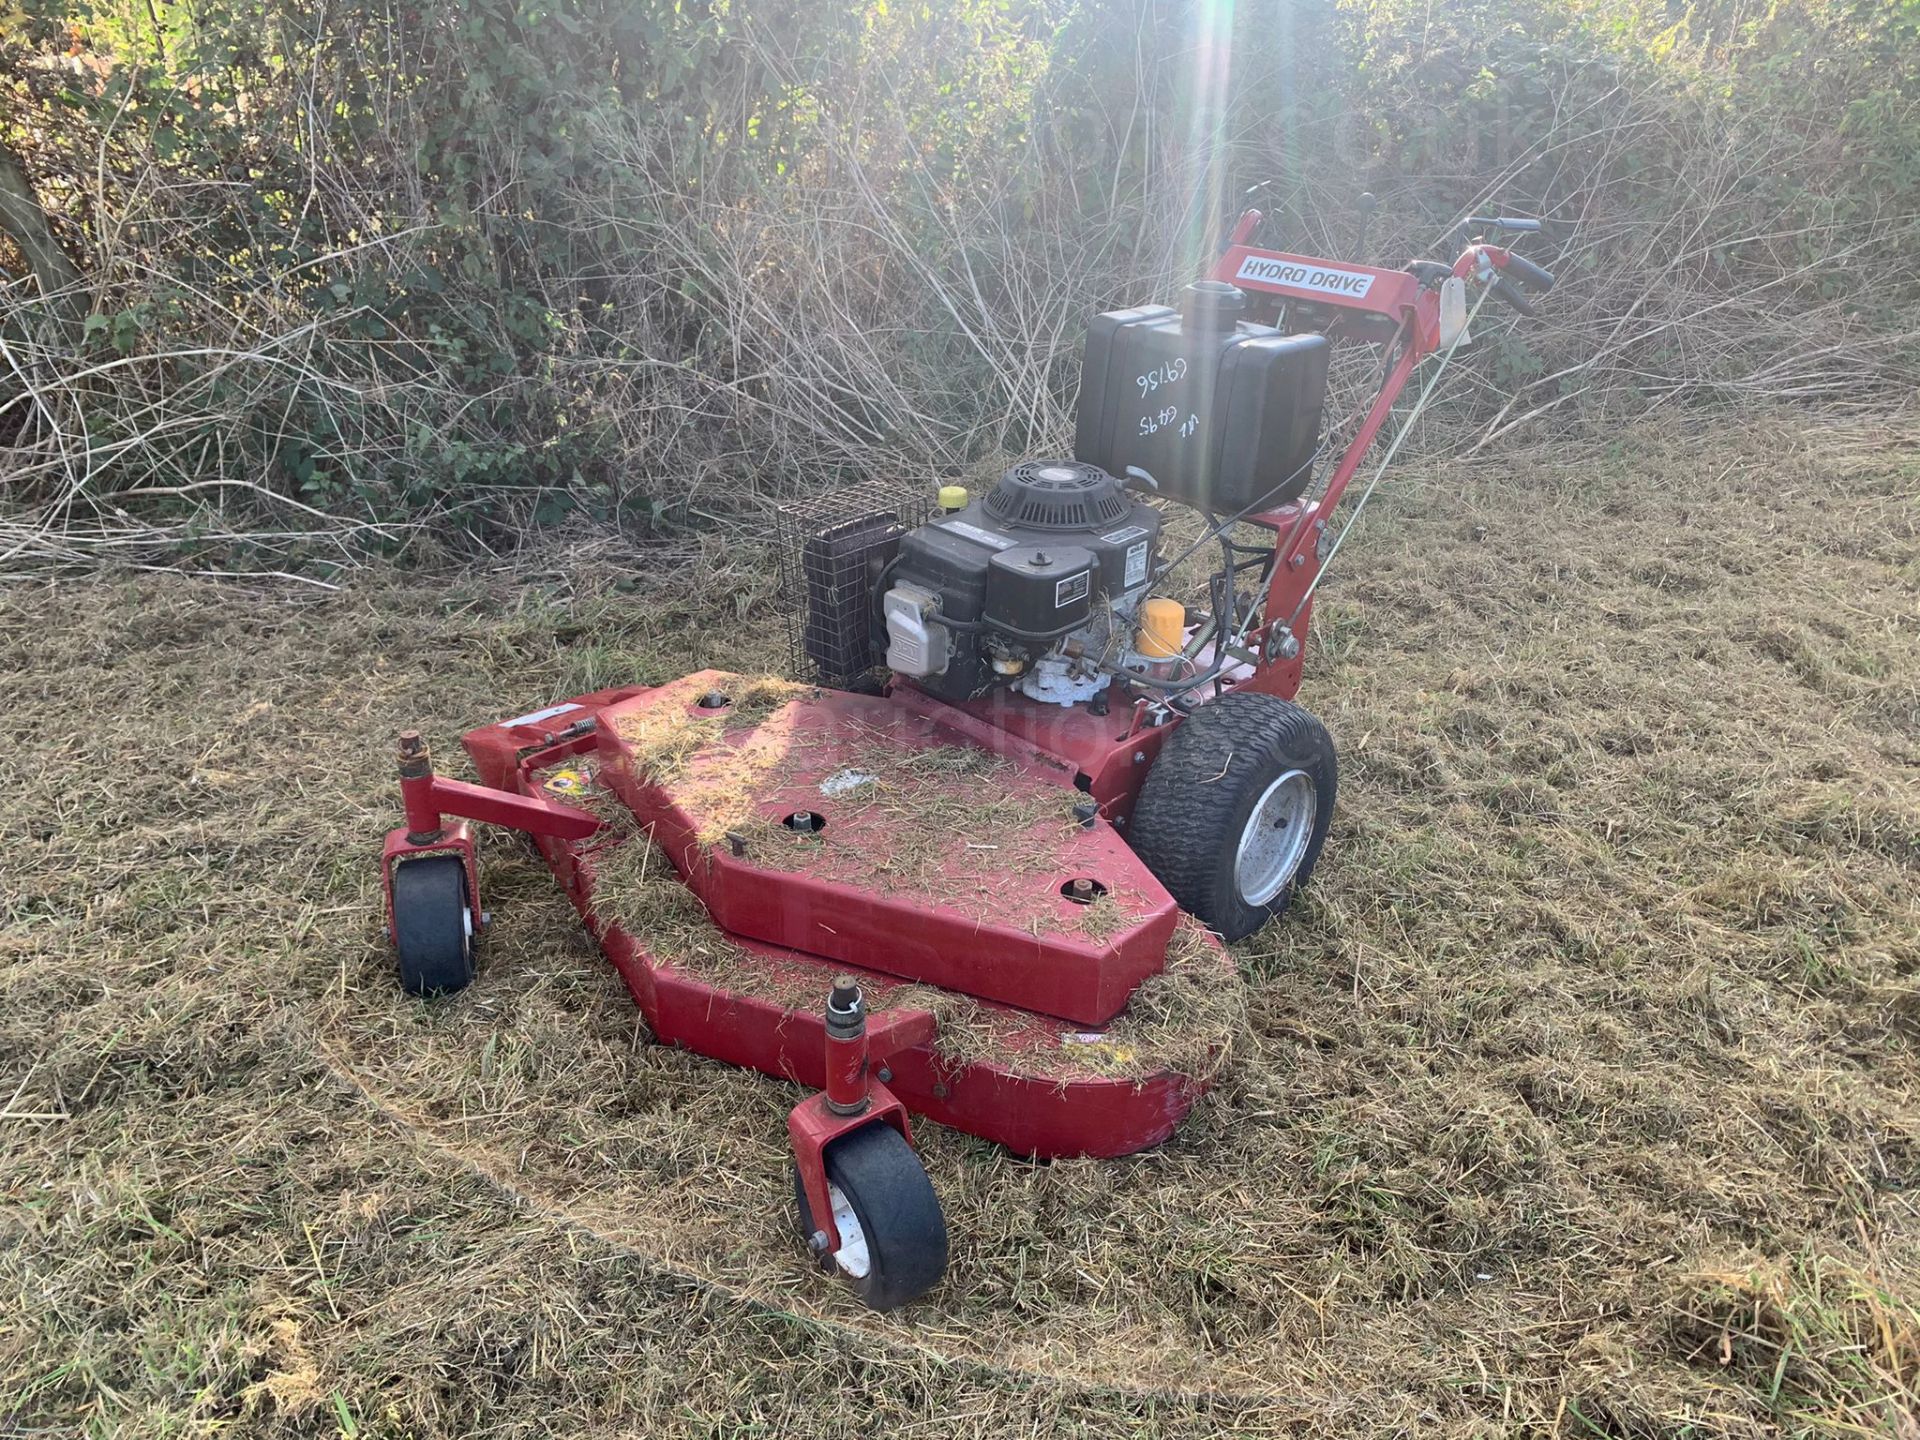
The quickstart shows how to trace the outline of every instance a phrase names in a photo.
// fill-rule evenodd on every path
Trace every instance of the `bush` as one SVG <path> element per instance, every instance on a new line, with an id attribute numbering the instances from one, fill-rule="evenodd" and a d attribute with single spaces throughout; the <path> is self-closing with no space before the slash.
<path id="1" fill-rule="evenodd" d="M 953 473 L 985 455 L 1063 443 L 1076 379 L 1072 352 L 1088 313 L 1168 292 L 1203 266 L 1241 189 L 1264 180 L 1282 244 L 1311 253 L 1352 254 L 1361 188 L 1380 195 L 1368 256 L 1388 264 L 1447 249 L 1455 218 L 1487 203 L 1544 214 L 1553 228 L 1540 257 L 1568 277 L 1544 324 L 1487 332 L 1442 443 L 1495 443 L 1518 430 L 1599 425 L 1650 405 L 1886 405 L 1913 387 L 1920 115 L 1912 0 L 1834 0 L 1762 13 L 1716 3 L 1653 11 L 1630 0 L 1291 1 L 1236 10 L 1163 0 L 972 0 L 922 9 L 838 0 L 687 4 L 664 0 L 339 0 L 318 11 L 277 0 L 119 8 L 89 0 L 30 0 L 0 15 L 7 93 L 0 154 L 18 156 L 71 269 L 27 276 L 33 216 L 2 210 L 22 252 L 0 251 L 0 424 L 11 531 L 49 562 L 223 547 L 230 563 L 285 565 L 438 539 L 485 543 L 576 511 L 641 530 L 710 522 L 822 482 Z"/>

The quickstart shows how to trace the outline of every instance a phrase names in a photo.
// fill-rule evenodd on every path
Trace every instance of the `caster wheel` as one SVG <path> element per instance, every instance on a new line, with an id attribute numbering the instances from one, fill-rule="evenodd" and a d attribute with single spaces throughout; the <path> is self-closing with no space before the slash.
<path id="1" fill-rule="evenodd" d="M 930 1182 L 916 1152 L 891 1125 L 877 1121 L 830 1143 L 823 1159 L 841 1248 L 822 1259 L 823 1268 L 839 1271 L 865 1304 L 876 1311 L 894 1309 L 926 1294 L 943 1276 L 949 1254 L 945 1221 Z M 796 1168 L 793 1176 L 800 1232 L 809 1239 L 816 1229 Z"/>
<path id="2" fill-rule="evenodd" d="M 1323 725 L 1302 707 L 1267 694 L 1236 691 L 1199 707 L 1171 736 L 1142 786 L 1132 823 L 1132 846 L 1180 905 L 1229 942 L 1247 937 L 1284 909 L 1312 875 L 1330 824 L 1338 784 L 1333 743 Z"/>
<path id="3" fill-rule="evenodd" d="M 400 984 L 411 994 L 426 996 L 460 990 L 472 981 L 474 970 L 473 945 L 474 918 L 469 898 L 465 865 L 457 856 L 446 855 L 397 863 L 394 871 L 392 902 Z"/>

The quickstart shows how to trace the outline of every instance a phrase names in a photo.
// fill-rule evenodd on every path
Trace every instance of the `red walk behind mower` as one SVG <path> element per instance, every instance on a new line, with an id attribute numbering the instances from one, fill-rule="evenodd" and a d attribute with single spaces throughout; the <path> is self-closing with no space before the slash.
<path id="1" fill-rule="evenodd" d="M 1315 867 L 1336 798 L 1335 748 L 1321 724 L 1294 702 L 1315 584 L 1340 541 L 1328 522 L 1416 366 L 1437 355 L 1434 379 L 1489 296 L 1531 313 L 1517 282 L 1545 292 L 1553 276 L 1497 245 L 1475 241 L 1454 261 L 1385 270 L 1257 248 L 1258 211 L 1246 212 L 1210 280 L 1190 286 L 1179 309 L 1154 305 L 1097 316 L 1088 333 L 1074 457 L 1016 464 L 980 499 L 948 486 L 932 515 L 851 496 L 787 525 L 783 569 L 803 602 L 794 648 L 811 684 L 717 673 L 578 696 L 465 735 L 481 785 L 438 777 L 417 733 L 399 742 L 406 824 L 386 837 L 382 871 L 403 986 L 419 995 L 457 990 L 471 981 L 481 895 L 471 820 L 527 831 L 662 1041 L 817 1088 L 789 1117 L 800 1236 L 876 1309 L 913 1301 L 943 1275 L 948 1242 L 939 1203 L 913 1149 L 909 1111 L 1035 1156 L 1125 1155 L 1164 1140 L 1193 1106 L 1241 1023 L 1239 977 L 1225 949 L 1285 908 Z M 1377 368 L 1345 424 L 1323 426 L 1330 359 L 1343 342 Z M 1222 557 L 1195 613 L 1156 591 L 1204 545 Z M 1162 502 L 1196 507 L 1201 539 L 1168 555 Z M 1484 231 L 1536 229 L 1535 222 L 1483 221 Z"/>

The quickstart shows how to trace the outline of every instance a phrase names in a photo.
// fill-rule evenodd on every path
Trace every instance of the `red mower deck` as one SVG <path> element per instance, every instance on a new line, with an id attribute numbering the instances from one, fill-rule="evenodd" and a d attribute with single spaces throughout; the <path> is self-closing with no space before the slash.
<path id="1" fill-rule="evenodd" d="M 1086 800 L 1062 765 L 1004 734 L 995 752 L 981 747 L 961 717 L 908 701 L 802 688 L 763 714 L 735 713 L 755 681 L 704 671 L 607 708 L 600 724 L 608 780 L 725 932 L 1094 1026 L 1113 1020 L 1140 981 L 1161 968 L 1178 907 L 1124 842 L 1098 814 L 1073 815 Z"/>
<path id="2" fill-rule="evenodd" d="M 967 736 L 883 699 L 801 689 L 751 707 L 746 698 L 768 682 L 705 671 L 657 690 L 602 692 L 568 701 L 536 719 L 477 728 L 463 742 L 488 786 L 543 802 L 559 798 L 614 819 L 584 840 L 542 839 L 541 850 L 661 1040 L 808 1085 L 825 1084 L 824 1020 L 817 1002 L 850 967 L 869 1001 L 876 1052 L 895 1029 L 931 1032 L 887 1057 L 879 1078 L 913 1111 L 1036 1157 L 1125 1155 L 1165 1140 L 1192 1107 L 1213 1067 L 1203 1031 L 1185 1070 L 1160 1065 L 1120 1023 L 1110 1031 L 995 1001 L 963 975 L 935 997 L 883 943 L 886 925 L 910 934 L 926 904 L 959 954 L 991 956 L 989 937 L 1007 953 L 1094 978 L 1144 932 L 1152 954 L 1121 996 L 1165 964 L 1177 917 L 1171 900 L 1103 822 L 1086 828 L 1070 813 L 1080 794 L 1031 754 L 1019 763 L 972 745 Z M 732 855 L 725 839 L 703 843 L 686 807 L 706 817 L 730 794 L 766 824 L 750 832 L 786 865 L 863 866 L 860 838 L 899 843 L 883 826 L 906 773 L 909 802 L 924 803 L 942 788 L 942 772 L 886 763 L 886 746 L 962 768 L 943 777 L 955 792 L 991 773 L 1004 796 L 1053 814 L 1035 823 L 1028 848 L 1036 877 L 992 913 L 1046 901 L 1060 931 L 1042 936 L 968 920 L 956 896 L 922 892 L 909 875 L 868 914 L 846 904 L 841 883 L 811 880 L 807 869 L 760 868 Z M 887 968 L 768 942 L 721 920 L 707 864 L 735 894 L 792 897 L 740 908 L 752 924 L 810 934 L 839 920 L 840 949 L 885 960 Z M 628 918 L 618 886 L 686 882 L 714 914 L 676 923 L 670 938 Z M 675 748 L 686 769 L 679 779 L 651 783 L 634 736 L 664 737 L 639 721 L 670 714 L 697 730 L 698 749 Z M 1184 985 L 1238 989 L 1232 958 L 1197 926 L 1183 925 Z M 1075 929 L 1119 894 L 1136 896 L 1145 919 L 1117 919 L 1113 938 L 1091 941 Z M 863 786 L 823 800 L 819 783 L 845 771 L 857 755 L 880 768 Z M 1109 892 L 1084 905 L 1062 897 L 1059 887 L 1090 870 L 1116 878 Z M 818 834 L 796 833 L 776 823 L 809 799 L 829 821 Z M 740 781 L 739 755 L 778 757 L 744 785 L 713 786 L 718 775 Z M 941 1010 L 964 1009 L 964 1045 L 941 1032 Z M 742 715 L 731 704 L 700 709 L 701 696 L 739 697 Z M 989 960 L 977 969 L 988 981 L 1002 972 Z"/>

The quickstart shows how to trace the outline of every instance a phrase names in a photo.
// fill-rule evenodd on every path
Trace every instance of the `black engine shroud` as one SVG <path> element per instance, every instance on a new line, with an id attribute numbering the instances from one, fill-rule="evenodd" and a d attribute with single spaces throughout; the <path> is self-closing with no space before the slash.
<path id="1" fill-rule="evenodd" d="M 995 649 L 1037 657 L 1092 620 L 1096 609 L 1148 583 L 1162 517 L 1153 506 L 1130 496 L 1105 470 L 1074 460 L 1031 460 L 1009 469 L 989 494 L 902 536 L 891 581 L 939 597 L 935 621 L 952 630 L 948 664 L 940 673 L 914 677 L 916 685 L 944 699 L 967 699 L 1005 683 L 991 668 Z"/>

